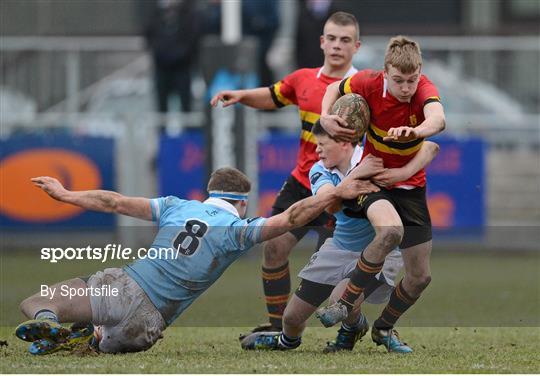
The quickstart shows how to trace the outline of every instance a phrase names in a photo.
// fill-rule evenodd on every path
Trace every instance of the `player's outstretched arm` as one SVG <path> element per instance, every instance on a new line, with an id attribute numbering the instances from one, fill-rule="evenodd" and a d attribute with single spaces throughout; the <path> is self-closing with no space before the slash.
<path id="1" fill-rule="evenodd" d="M 421 148 L 412 160 L 411 160 L 404 166 L 400 168 L 387 169 L 372 178 L 373 182 L 381 186 L 388 186 L 408 179 L 422 169 L 429 165 L 438 153 L 440 149 L 439 145 L 430 141 L 424 141 Z"/>
<path id="2" fill-rule="evenodd" d="M 104 212 L 111 212 L 125 215 L 150 221 L 152 220 L 152 213 L 149 199 L 136 197 L 126 197 L 116 192 L 101 190 L 77 191 L 72 191 L 65 189 L 61 183 L 55 178 L 45 176 L 43 177 L 37 177 L 30 179 L 33 183 L 44 191 L 51 197 L 56 200 L 78 206 L 88 210 Z"/>
<path id="3" fill-rule="evenodd" d="M 425 119 L 421 124 L 416 127 L 411 127 L 405 126 L 394 128 L 390 128 L 387 133 L 387 136 L 383 137 L 383 141 L 406 142 L 418 139 L 425 138 L 435 135 L 443 131 L 446 125 L 444 110 L 442 104 L 439 102 L 430 102 L 424 106 L 423 112 L 424 112 Z"/>
<path id="4" fill-rule="evenodd" d="M 267 86 L 258 88 L 242 90 L 227 90 L 219 92 L 211 99 L 210 104 L 215 108 L 220 101 L 223 107 L 227 107 L 234 104 L 239 103 L 257 109 L 267 110 L 276 109 L 277 107 L 272 99 L 270 90 Z"/>
<path id="5" fill-rule="evenodd" d="M 354 198 L 361 194 L 365 194 L 375 192 L 381 189 L 368 180 L 358 179 L 353 176 L 348 175 L 337 187 L 331 184 L 326 184 L 320 187 L 314 196 L 327 194 L 327 191 L 334 190 L 338 190 L 344 185 L 348 185 L 350 180 L 355 182 L 353 183 L 357 190 Z M 331 214 L 333 214 L 341 210 L 343 197 L 339 197 L 338 199 L 334 201 L 326 207 L 325 211 Z"/>
<path id="6" fill-rule="evenodd" d="M 329 189 L 325 191 L 297 202 L 290 207 L 284 212 L 267 219 L 263 227 L 261 234 L 261 241 L 268 240 L 283 234 L 295 228 L 300 227 L 310 222 L 323 212 L 329 206 L 342 199 L 351 199 L 356 197 L 360 194 L 365 194 L 375 192 L 379 190 L 377 187 L 369 182 L 350 178 L 351 179 L 345 179 L 334 189 Z"/>
<path id="7" fill-rule="evenodd" d="M 332 114 L 332 107 L 337 100 L 341 95 L 339 89 L 340 82 L 338 81 L 328 85 L 322 101 L 320 122 L 323 128 L 334 138 L 341 141 L 352 142 L 355 140 L 356 132 L 352 129 L 347 129 L 347 123 L 344 119 L 337 115 Z"/>

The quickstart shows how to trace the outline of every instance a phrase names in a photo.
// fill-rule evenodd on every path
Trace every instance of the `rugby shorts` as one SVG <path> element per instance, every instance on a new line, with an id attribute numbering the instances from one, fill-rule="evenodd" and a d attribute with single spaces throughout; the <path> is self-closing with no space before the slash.
<path id="1" fill-rule="evenodd" d="M 326 240 L 322 246 L 317 252 L 313 254 L 307 265 L 299 272 L 298 276 L 304 280 L 312 282 L 316 284 L 325 285 L 334 287 L 345 278 L 349 278 L 355 267 L 361 253 L 339 249 L 331 238 Z M 399 250 L 393 250 L 386 258 L 382 270 L 375 277 L 383 283 L 370 294 L 365 301 L 372 304 L 381 304 L 387 302 L 395 286 L 398 274 L 403 267 L 403 259 Z M 311 292 L 306 291 L 302 291 L 303 286 L 297 293 L 298 297 L 309 296 Z M 333 288 L 326 292 L 326 297 L 320 299 L 322 299 L 318 305 L 328 298 Z"/>
<path id="2" fill-rule="evenodd" d="M 367 209 L 375 202 L 381 200 L 387 200 L 393 205 L 400 217 L 404 227 L 404 233 L 400 248 L 405 249 L 420 244 L 424 243 L 432 239 L 432 233 L 431 220 L 427 205 L 425 186 L 412 189 L 406 189 L 396 188 L 388 190 L 383 188 L 378 192 L 371 193 L 366 195 L 361 195 L 356 199 L 343 201 L 344 209 L 343 211 L 347 216 L 355 218 L 367 218 Z"/>
<path id="3" fill-rule="evenodd" d="M 109 268 L 91 275 L 86 285 L 96 288 L 106 285 L 118 289 L 118 296 L 91 296 L 90 300 L 92 312 L 92 324 L 101 326 L 102 339 L 99 344 L 99 351 L 106 353 L 118 353 L 143 351 L 149 349 L 162 336 L 162 332 L 165 328 L 166 324 L 162 316 L 138 284 L 121 268 Z"/>

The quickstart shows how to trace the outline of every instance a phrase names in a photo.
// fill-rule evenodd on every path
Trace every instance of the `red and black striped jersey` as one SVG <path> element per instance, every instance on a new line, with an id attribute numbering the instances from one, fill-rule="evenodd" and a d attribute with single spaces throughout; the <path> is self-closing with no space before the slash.
<path id="1" fill-rule="evenodd" d="M 401 126 L 415 127 L 425 120 L 423 109 L 426 104 L 435 101 L 440 101 L 438 91 L 434 84 L 425 76 L 421 75 L 416 93 L 412 97 L 410 103 L 400 102 L 387 91 L 383 71 L 363 70 L 354 75 L 341 81 L 339 88 L 341 95 L 349 93 L 356 93 L 362 95 L 369 105 L 371 116 L 370 125 L 367 131 L 364 151 L 364 155 L 370 154 L 382 158 L 386 168 L 400 168 L 408 163 L 420 149 L 424 140 L 420 139 L 404 143 L 382 141 L 389 129 Z M 396 186 L 412 186 L 423 187 L 426 183 L 425 171 L 422 169 L 405 181 L 397 183 Z"/>
<path id="2" fill-rule="evenodd" d="M 318 161 L 318 156 L 316 152 L 316 139 L 312 132 L 313 125 L 320 117 L 322 99 L 326 91 L 328 85 L 341 79 L 337 77 L 330 77 L 322 74 L 322 68 L 298 69 L 270 87 L 272 98 L 277 107 L 281 107 L 294 104 L 298 106 L 302 128 L 300 140 L 300 148 L 298 153 L 296 166 L 291 174 L 306 188 L 311 189 L 309 178 L 309 172 L 314 163 Z M 347 77 L 355 73 L 357 69 L 351 68 L 344 77 Z"/>

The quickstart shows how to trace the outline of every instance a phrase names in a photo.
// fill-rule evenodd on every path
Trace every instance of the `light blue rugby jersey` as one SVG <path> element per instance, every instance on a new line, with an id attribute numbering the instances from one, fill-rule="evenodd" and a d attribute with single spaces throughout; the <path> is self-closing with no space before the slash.
<path id="1" fill-rule="evenodd" d="M 341 210 L 333 215 L 336 217 L 336 226 L 334 231 L 332 240 L 339 249 L 358 252 L 363 251 L 368 244 L 374 239 L 375 232 L 369 221 L 365 219 L 351 218 L 347 216 Z M 325 184 L 330 184 L 337 186 L 345 176 L 336 168 L 326 169 L 321 160 L 313 165 L 309 174 L 312 193 L 315 195 L 318 190 Z M 352 157 L 349 172 L 362 159 L 363 147 L 356 146 Z"/>
<path id="2" fill-rule="evenodd" d="M 222 199 L 210 198 L 204 202 L 182 200 L 173 196 L 151 199 L 153 220 L 159 224 L 159 231 L 152 245 L 154 249 L 168 249 L 174 256 L 169 255 L 154 259 L 146 258 L 138 260 L 123 269 L 139 284 L 162 315 L 168 326 L 199 296 L 217 280 L 229 265 L 260 241 L 261 230 L 266 218 L 241 219 L 232 205 Z"/>

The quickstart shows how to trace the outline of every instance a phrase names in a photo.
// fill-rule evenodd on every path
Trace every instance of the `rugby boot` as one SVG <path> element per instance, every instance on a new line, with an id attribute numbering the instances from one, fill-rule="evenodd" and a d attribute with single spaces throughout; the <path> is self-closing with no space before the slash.
<path id="1" fill-rule="evenodd" d="M 63 342 L 69 337 L 71 333 L 70 329 L 63 327 L 62 325 L 55 321 L 44 319 L 36 319 L 32 320 L 29 320 L 20 324 L 15 331 L 15 335 L 22 340 L 32 342 L 43 339 L 49 340 L 55 342 Z"/>
<path id="2" fill-rule="evenodd" d="M 346 350 L 351 351 L 354 347 L 356 342 L 360 341 L 367 333 L 369 329 L 369 324 L 366 317 L 362 313 L 359 319 L 358 325 L 355 331 L 350 331 L 346 330 L 342 327 L 338 330 L 338 334 L 335 340 L 327 343 L 327 345 L 323 351 L 325 353 L 337 352 L 339 351 Z"/>
<path id="3" fill-rule="evenodd" d="M 279 339 L 282 332 L 255 332 L 245 337 L 241 342 L 241 347 L 245 350 L 289 350 L 297 347 L 301 344 L 298 342 L 298 346 L 289 348 L 281 345 Z"/>
<path id="4" fill-rule="evenodd" d="M 334 325 L 339 322 L 343 321 L 349 314 L 346 306 L 339 301 L 331 305 L 321 308 L 316 311 L 316 316 L 325 327 L 330 327 Z"/>
<path id="5" fill-rule="evenodd" d="M 70 334 L 67 338 L 56 341 L 49 338 L 44 338 L 34 341 L 29 347 L 28 351 L 34 355 L 45 355 L 64 350 L 71 350 L 80 343 L 88 343 L 93 338 L 94 328 L 91 323 L 76 323 L 71 326 Z"/>
<path id="6" fill-rule="evenodd" d="M 270 323 L 265 323 L 259 325 L 247 333 L 243 333 L 239 335 L 239 339 L 241 342 L 244 338 L 253 333 L 262 332 L 274 332 L 272 331 L 280 332 L 283 328 L 274 326 Z"/>
<path id="7" fill-rule="evenodd" d="M 374 327 L 373 326 L 371 333 L 372 341 L 378 345 L 376 346 L 384 345 L 388 352 L 405 353 L 409 353 L 413 352 L 412 348 L 405 343 L 400 340 L 398 332 L 394 329 L 384 330 L 380 330 Z"/>

